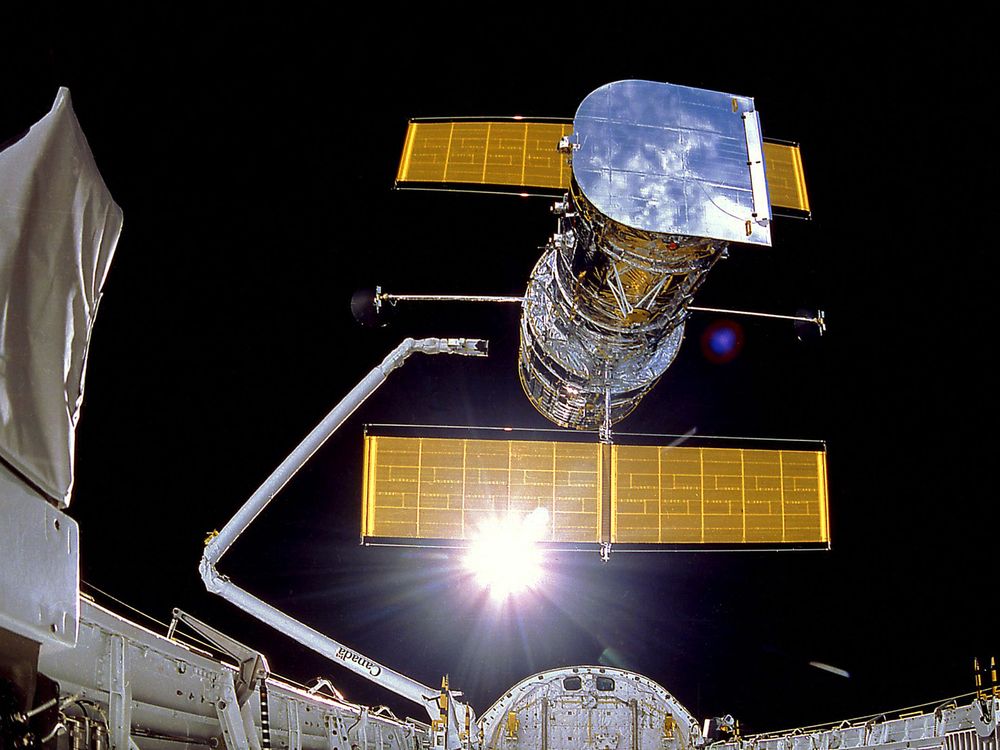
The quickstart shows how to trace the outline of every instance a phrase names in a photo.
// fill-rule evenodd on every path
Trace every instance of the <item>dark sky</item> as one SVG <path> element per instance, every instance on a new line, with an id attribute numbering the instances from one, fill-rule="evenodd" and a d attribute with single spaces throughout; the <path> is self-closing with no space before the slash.
<path id="1" fill-rule="evenodd" d="M 219 565 L 238 583 L 331 636 L 430 685 L 446 670 L 480 712 L 517 680 L 541 669 L 610 659 L 657 680 L 700 717 L 728 712 L 760 730 L 876 712 L 971 690 L 971 657 L 997 653 L 992 575 L 997 514 L 990 481 L 995 403 L 986 361 L 996 347 L 990 195 L 979 186 L 988 121 L 978 92 L 987 66 L 976 32 L 947 20 L 822 17 L 793 26 L 787 18 L 693 19 L 614 8 L 598 20 L 553 4 L 521 18 L 400 17 L 383 7 L 362 23 L 278 10 L 252 18 L 174 11 L 154 17 L 117 9 L 8 22 L 0 142 L 15 136 L 47 111 L 59 85 L 66 85 L 109 188 L 124 211 L 125 226 L 96 323 L 78 439 L 77 483 L 71 513 L 81 524 L 83 579 L 162 620 L 178 605 L 266 652 L 273 669 L 303 682 L 325 673 L 352 699 L 417 710 L 275 634 L 203 590 L 196 571 L 204 534 L 220 526 L 324 413 L 404 336 L 475 336 L 492 340 L 489 361 L 427 358 L 410 362 L 329 442 Z M 735 247 L 699 292 L 698 304 L 784 312 L 823 307 L 831 330 L 821 341 L 802 344 L 784 324 L 744 322 L 746 345 L 736 362 L 714 365 L 701 354 L 697 338 L 714 316 L 694 317 L 679 359 L 622 429 L 640 432 L 822 438 L 828 442 L 833 551 L 621 555 L 602 566 L 595 555 L 560 556 L 542 589 L 498 610 L 459 573 L 457 555 L 359 547 L 361 430 L 365 421 L 547 427 L 522 395 L 516 376 L 517 308 L 408 307 L 387 330 L 356 327 L 348 307 L 354 290 L 377 283 L 392 291 L 519 294 L 554 223 L 545 200 L 391 191 L 408 116 L 570 115 L 590 90 L 622 77 L 660 80 L 754 96 L 766 135 L 802 141 L 815 216 L 812 222 L 779 221 L 771 249 Z M 847 679 L 811 667 L 812 660 L 849 670 Z"/>

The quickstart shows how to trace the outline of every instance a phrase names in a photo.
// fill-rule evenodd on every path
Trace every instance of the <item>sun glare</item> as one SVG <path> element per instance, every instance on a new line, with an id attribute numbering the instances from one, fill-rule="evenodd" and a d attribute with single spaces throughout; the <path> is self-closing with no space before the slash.
<path id="1" fill-rule="evenodd" d="M 465 567 L 476 576 L 477 583 L 489 589 L 492 598 L 501 601 L 518 592 L 536 586 L 542 579 L 542 555 L 537 543 L 543 534 L 548 522 L 548 511 L 540 506 L 525 516 L 510 515 L 506 517 L 492 519 L 482 524 L 472 542 L 465 560 Z"/>

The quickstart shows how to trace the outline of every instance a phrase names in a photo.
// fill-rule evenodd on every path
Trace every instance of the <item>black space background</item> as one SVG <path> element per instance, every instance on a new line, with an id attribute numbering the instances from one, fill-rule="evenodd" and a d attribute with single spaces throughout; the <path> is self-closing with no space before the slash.
<path id="1" fill-rule="evenodd" d="M 996 654 L 994 403 L 989 364 L 995 349 L 995 229 L 986 177 L 995 171 L 987 46 L 975 22 L 942 17 L 740 15 L 728 23 L 717 8 L 698 18 L 613 4 L 597 15 L 554 5 L 433 9 L 300 12 L 277 5 L 255 13 L 182 9 L 149 13 L 108 5 L 6 18 L 0 91 L 0 142 L 15 136 L 48 111 L 59 85 L 66 85 L 109 188 L 125 212 L 125 226 L 96 323 L 78 439 L 77 483 L 71 513 L 81 523 L 82 578 L 162 620 L 178 605 L 266 652 L 275 671 L 303 681 L 325 673 L 353 700 L 420 711 L 279 636 L 203 590 L 196 570 L 204 534 L 222 524 L 329 407 L 405 335 L 476 336 L 491 339 L 490 360 L 414 359 L 352 418 L 238 543 L 219 568 L 249 590 L 371 657 L 432 685 L 445 670 L 480 712 L 517 680 L 546 667 L 597 662 L 602 653 L 658 681 L 700 717 L 731 712 L 751 731 L 893 709 L 970 690 L 972 656 Z M 832 552 L 616 555 L 606 566 L 590 555 L 559 557 L 544 588 L 498 612 L 443 553 L 358 547 L 362 423 L 370 421 L 547 427 L 521 394 L 516 375 L 517 311 L 514 307 L 410 307 L 386 330 L 357 328 L 348 310 L 352 291 L 378 282 L 391 291 L 519 294 L 554 224 L 544 200 L 391 191 L 407 117 L 472 114 L 572 116 L 582 97 L 601 84 L 624 78 L 660 80 L 754 96 L 766 135 L 802 141 L 815 219 L 775 224 L 773 249 L 734 248 L 701 289 L 698 304 L 785 312 L 816 306 L 828 311 L 829 335 L 805 346 L 783 324 L 747 322 L 744 353 L 728 366 L 709 363 L 697 341 L 713 316 L 692 319 L 680 358 L 622 429 L 632 431 L 823 438 L 829 443 Z M 814 659 L 850 671 L 847 679 L 808 666 Z"/>

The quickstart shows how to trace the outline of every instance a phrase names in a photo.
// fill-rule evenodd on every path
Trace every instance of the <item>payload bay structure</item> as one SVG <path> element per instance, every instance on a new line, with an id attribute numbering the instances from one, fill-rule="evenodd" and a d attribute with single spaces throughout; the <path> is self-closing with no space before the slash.
<path id="1" fill-rule="evenodd" d="M 770 247 L 773 215 L 777 210 L 808 217 L 810 210 L 798 145 L 764 141 L 753 98 L 658 82 L 627 80 L 603 85 L 584 98 L 571 123 L 510 121 L 410 121 L 395 184 L 403 188 L 487 190 L 489 186 L 560 194 L 554 206 L 558 226 L 531 273 L 522 302 L 518 372 L 526 396 L 541 414 L 559 426 L 580 429 L 609 428 L 630 414 L 676 358 L 696 291 L 732 243 Z M 432 295 L 379 294 L 375 305 Z M 822 312 L 809 320 L 824 328 Z"/>
<path id="2" fill-rule="evenodd" d="M 764 736 L 717 738 L 719 730 L 733 725 L 727 716 L 701 723 L 663 687 L 635 672 L 601 666 L 572 666 L 544 671 L 516 683 L 478 718 L 446 683 L 435 690 L 399 673 L 387 682 L 388 667 L 312 631 L 262 602 L 261 612 L 283 633 L 311 647 L 337 645 L 330 661 L 358 671 L 428 709 L 432 721 L 400 720 L 384 710 L 350 703 L 323 679 L 308 688 L 274 676 L 263 649 L 251 647 L 178 609 L 167 632 L 156 632 L 117 615 L 80 594 L 79 529 L 65 511 L 71 497 L 76 411 L 83 397 L 83 373 L 96 307 L 121 227 L 121 213 L 105 187 L 63 89 L 52 110 L 27 136 L 0 153 L 0 260 L 0 292 L 4 297 L 6 369 L 0 378 L 11 417 L 0 438 L 0 747 L 88 750 L 194 750 L 206 747 L 234 750 L 427 750 L 431 749 L 593 750 L 816 750 L 853 749 L 984 750 L 996 748 L 999 701 L 994 687 L 918 714 Z M 202 572 L 211 586 L 232 583 L 215 577 L 214 562 L 260 509 L 321 442 L 412 352 L 483 356 L 486 348 L 477 340 L 404 341 L 338 404 L 234 517 L 234 524 L 207 549 Z M 27 392 L 8 373 L 39 371 Z M 26 345 L 30 332 L 51 346 Z M 63 304 L 35 304 L 57 296 Z"/>

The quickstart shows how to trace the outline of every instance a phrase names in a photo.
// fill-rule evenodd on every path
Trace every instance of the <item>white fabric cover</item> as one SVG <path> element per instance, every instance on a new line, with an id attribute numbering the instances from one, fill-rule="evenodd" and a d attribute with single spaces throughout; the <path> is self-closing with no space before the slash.
<path id="1" fill-rule="evenodd" d="M 122 213 L 108 192 L 72 108 L 69 90 L 61 87 L 50 112 L 20 140 L 0 152 L 0 459 L 63 508 L 69 503 L 74 473 L 74 435 L 83 394 L 87 350 L 101 291 L 122 227 Z"/>

